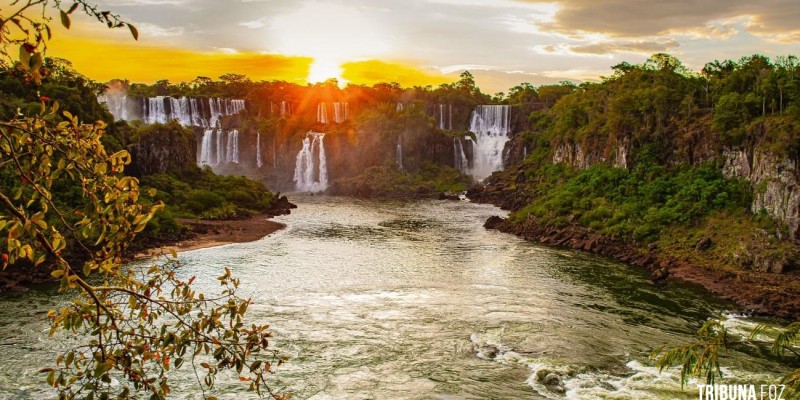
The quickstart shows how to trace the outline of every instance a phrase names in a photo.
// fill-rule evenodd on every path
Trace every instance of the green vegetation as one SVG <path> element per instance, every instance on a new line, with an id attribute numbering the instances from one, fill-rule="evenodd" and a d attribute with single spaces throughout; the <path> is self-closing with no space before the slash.
<path id="1" fill-rule="evenodd" d="M 164 202 L 174 215 L 179 217 L 211 219 L 235 219 L 264 213 L 270 208 L 275 198 L 275 194 L 267 190 L 263 184 L 243 177 L 223 176 L 216 175 L 208 168 L 202 170 L 198 169 L 192 173 L 177 177 L 173 175 L 163 173 L 142 177 L 142 187 L 156 188 L 157 192 L 154 198 Z"/>
<path id="2" fill-rule="evenodd" d="M 444 192 L 458 193 L 465 190 L 472 180 L 454 168 L 426 162 L 417 173 L 411 173 L 398 170 L 396 166 L 389 165 L 369 167 L 363 173 L 356 177 L 337 181 L 330 191 L 334 194 L 347 195 L 358 197 L 371 198 L 434 198 Z"/>
<path id="3" fill-rule="evenodd" d="M 684 166 L 668 167 L 650 163 L 637 163 L 635 168 L 630 171 L 601 164 L 596 165 L 582 171 L 577 171 L 566 165 L 549 165 L 537 170 L 535 178 L 539 182 L 536 188 L 541 194 L 531 203 L 511 216 L 513 221 L 523 221 L 530 216 L 547 225 L 563 226 L 573 223 L 595 230 L 611 237 L 634 240 L 643 243 L 653 242 L 669 227 L 677 225 L 690 225 L 713 212 L 724 210 L 746 209 L 751 202 L 748 183 L 726 179 L 717 165 L 709 163 L 694 167 Z"/>
<path id="4" fill-rule="evenodd" d="M 58 9 L 61 23 L 69 29 L 70 15 L 78 9 L 112 27 L 127 27 L 136 38 L 138 31 L 109 12 L 101 11 L 82 0 L 77 0 L 67 9 L 65 2 L 41 0 L 12 3 L 0 17 L 1 21 L 13 21 L 0 28 L 0 63 L 3 119 L 0 124 L 0 226 L 3 273 L 10 268 L 41 271 L 60 281 L 60 290 L 73 297 L 46 315 L 51 324 L 50 335 L 60 332 L 83 339 L 80 344 L 59 351 L 53 365 L 41 369 L 42 378 L 62 399 L 167 398 L 173 387 L 167 372 L 172 368 L 194 368 L 205 398 L 211 399 L 218 371 L 231 370 L 256 393 L 272 394 L 265 380 L 271 372 L 275 354 L 269 348 L 269 326 L 246 323 L 244 319 L 250 301 L 235 294 L 239 283 L 227 268 L 219 277 L 221 292 L 208 297 L 192 288 L 193 277 L 184 280 L 176 254 L 154 261 L 150 268 L 122 268 L 122 255 L 136 236 L 144 231 L 164 205 L 140 187 L 137 178 L 123 174 L 132 159 L 128 151 L 104 148 L 105 122 L 83 123 L 70 110 L 87 113 L 84 117 L 97 118 L 101 110 L 91 89 L 94 84 L 75 74 L 50 74 L 44 63 L 42 51 L 51 32 L 47 22 L 35 19 L 41 7 Z M 63 98 L 68 104 L 62 108 L 55 98 Z M 33 92 L 39 107 L 30 107 Z M 126 142 L 115 139 L 112 143 L 120 146 Z M 9 54 L 19 54 L 19 60 Z"/>

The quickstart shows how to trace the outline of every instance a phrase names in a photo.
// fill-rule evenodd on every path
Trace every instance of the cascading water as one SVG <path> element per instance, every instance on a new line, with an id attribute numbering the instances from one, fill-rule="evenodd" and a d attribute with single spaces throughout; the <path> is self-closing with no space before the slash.
<path id="1" fill-rule="evenodd" d="M 297 156 L 294 177 L 295 187 L 298 191 L 305 192 L 320 192 L 326 190 L 328 185 L 327 164 L 323 139 L 325 135 L 324 133 L 309 131 L 303 141 L 303 146 Z M 316 153 L 318 160 L 318 165 L 314 159 Z"/>
<path id="2" fill-rule="evenodd" d="M 262 162 L 261 147 L 260 136 L 260 132 L 257 132 L 257 137 L 256 160 L 256 164 L 258 168 L 261 168 L 263 164 Z"/>
<path id="3" fill-rule="evenodd" d="M 349 118 L 349 105 L 345 102 L 332 102 L 331 106 L 333 113 L 333 122 L 338 124 L 342 123 Z M 317 123 L 327 124 L 331 122 L 328 112 L 328 104 L 324 102 L 319 102 L 317 109 Z"/>
<path id="4" fill-rule="evenodd" d="M 328 124 L 328 116 L 326 103 L 322 102 L 318 104 L 317 111 L 317 122 L 320 123 L 324 124 Z"/>
<path id="5" fill-rule="evenodd" d="M 462 141 L 458 138 L 454 138 L 454 167 L 463 173 L 469 173 L 469 163 L 464 151 Z M 466 139 L 471 142 L 471 137 Z"/>
<path id="6" fill-rule="evenodd" d="M 399 170 L 404 170 L 403 163 L 403 158 L 402 139 L 402 135 L 399 135 L 397 144 L 396 149 L 396 157 Z"/>
<path id="7" fill-rule="evenodd" d="M 396 105 L 396 111 L 403 111 L 405 107 L 403 103 L 398 102 Z"/>
<path id="8" fill-rule="evenodd" d="M 146 124 L 165 123 L 176 118 L 182 126 L 197 126 L 207 128 L 215 127 L 222 116 L 236 115 L 245 109 L 245 101 L 241 99 L 232 99 L 212 98 L 208 99 L 206 104 L 204 99 L 185 97 L 174 98 L 167 96 L 159 96 L 148 98 L 142 98 L 140 107 L 142 119 Z M 118 106 L 116 101 L 110 101 L 110 97 L 106 96 L 105 101 L 108 105 L 111 112 L 117 120 L 127 120 L 131 114 L 128 110 L 128 103 L 126 98 L 123 106 Z"/>
<path id="9" fill-rule="evenodd" d="M 334 122 L 339 123 L 343 122 L 349 118 L 349 108 L 347 103 L 333 102 L 334 114 Z"/>
<path id="10" fill-rule="evenodd" d="M 438 128 L 442 130 L 452 130 L 452 105 L 444 104 L 438 104 L 435 109 L 434 115 L 437 121 Z"/>
<path id="11" fill-rule="evenodd" d="M 224 163 L 224 157 L 225 155 L 223 151 L 224 145 L 224 132 L 218 129 L 215 132 L 215 147 L 214 151 L 215 157 L 215 165 L 220 165 Z"/>
<path id="12" fill-rule="evenodd" d="M 239 163 L 239 143 L 238 138 L 239 134 L 238 130 L 234 130 L 229 131 L 227 135 L 226 156 L 226 163 Z"/>
<path id="13" fill-rule="evenodd" d="M 204 132 L 201 144 L 201 153 L 198 161 L 198 165 L 203 166 L 208 165 L 212 165 L 212 152 L 214 141 L 214 135 L 215 131 L 212 129 L 206 129 Z"/>
<path id="14" fill-rule="evenodd" d="M 110 92 L 98 96 L 98 101 L 107 105 L 110 113 L 114 116 L 115 120 L 129 120 L 129 110 L 128 112 L 129 105 L 127 95 L 116 92 Z"/>
<path id="15" fill-rule="evenodd" d="M 277 169 L 278 165 L 277 158 L 277 146 L 275 137 L 273 137 L 272 153 L 273 163 L 273 168 L 276 169 Z"/>
<path id="16" fill-rule="evenodd" d="M 483 180 L 494 172 L 503 169 L 502 153 L 505 145 L 509 139 L 510 128 L 509 105 L 479 105 L 473 112 L 471 118 L 470 131 L 476 134 L 476 139 L 473 143 L 473 166 L 469 170 L 470 175 L 479 180 Z"/>

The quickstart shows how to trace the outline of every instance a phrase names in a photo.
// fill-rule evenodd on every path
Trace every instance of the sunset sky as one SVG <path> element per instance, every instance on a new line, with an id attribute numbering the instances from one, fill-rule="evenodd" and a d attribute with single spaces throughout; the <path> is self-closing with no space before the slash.
<path id="1" fill-rule="evenodd" d="M 472 71 L 483 91 L 494 93 L 526 81 L 536 85 L 566 80 L 583 81 L 610 74 L 609 67 L 623 61 L 639 64 L 654 52 L 667 52 L 680 58 L 688 67 L 699 70 L 705 62 L 760 53 L 771 57 L 800 52 L 800 3 L 796 0 L 705 0 L 701 2 L 682 0 L 571 0 L 549 1 L 523 0 L 337 0 L 317 1 L 295 0 L 105 0 L 97 2 L 104 8 L 112 10 L 139 28 L 140 40 L 134 42 L 127 30 L 110 30 L 86 17 L 75 15 L 71 31 L 58 30 L 47 54 L 71 59 L 79 71 L 99 81 L 120 78 L 149 83 L 159 79 L 187 81 L 199 76 L 217 77 L 228 72 L 245 74 L 256 80 L 280 79 L 301 83 L 335 77 L 345 81 L 370 84 L 381 81 L 395 81 L 405 85 L 433 85 L 453 80 L 464 70 Z"/>

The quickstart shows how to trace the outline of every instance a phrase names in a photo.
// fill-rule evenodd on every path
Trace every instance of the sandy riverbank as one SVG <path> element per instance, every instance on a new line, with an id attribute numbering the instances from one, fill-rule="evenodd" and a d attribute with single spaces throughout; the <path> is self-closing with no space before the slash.
<path id="1" fill-rule="evenodd" d="M 212 247 L 233 243 L 242 243 L 255 241 L 286 227 L 286 225 L 270 220 L 270 215 L 259 215 L 247 219 L 237 220 L 206 220 L 178 218 L 178 222 L 189 227 L 194 236 L 190 239 L 180 241 L 174 244 L 148 250 L 137 254 L 135 258 L 145 258 L 167 252 L 169 248 L 173 248 L 180 252 Z"/>

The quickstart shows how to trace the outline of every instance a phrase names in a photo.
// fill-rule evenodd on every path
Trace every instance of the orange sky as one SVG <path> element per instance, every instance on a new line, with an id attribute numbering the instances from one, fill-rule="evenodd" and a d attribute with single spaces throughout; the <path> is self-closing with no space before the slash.
<path id="1" fill-rule="evenodd" d="M 71 32 L 60 32 L 49 45 L 48 55 L 70 60 L 78 71 L 92 79 L 103 82 L 116 78 L 129 79 L 134 82 L 151 83 L 161 79 L 166 79 L 172 82 L 190 81 L 199 76 L 205 76 L 215 79 L 226 73 L 235 73 L 247 75 L 253 80 L 282 80 L 305 84 L 313 58 L 307 57 L 270 54 L 227 52 L 223 51 L 201 52 L 156 45 L 147 41 L 95 39 Z M 346 62 L 342 64 L 341 77 L 350 82 L 369 85 L 380 82 L 398 82 L 405 86 L 422 85 L 437 85 L 453 79 L 440 74 L 430 74 L 414 66 L 375 60 Z"/>
<path id="2" fill-rule="evenodd" d="M 709 0 L 687 7 L 684 0 L 423 0 L 407 1 L 385 0 L 96 0 L 138 27 L 141 39 L 136 43 L 126 28 L 110 30 L 80 12 L 74 12 L 72 28 L 68 31 L 60 27 L 58 14 L 53 11 L 51 27 L 56 28 L 49 55 L 67 58 L 84 74 L 100 82 L 115 78 L 147 83 L 162 79 L 187 82 L 200 75 L 215 79 L 226 73 L 246 74 L 253 80 L 319 81 L 332 77 L 355 83 L 397 82 L 405 86 L 436 84 L 455 81 L 461 72 L 469 70 L 485 93 L 504 91 L 524 81 L 538 85 L 568 80 L 577 81 L 596 80 L 611 73 L 610 67 L 621 62 L 642 63 L 653 53 L 668 51 L 696 72 L 708 61 L 738 58 L 758 53 L 772 57 L 797 53 L 800 35 L 796 17 L 800 11 L 800 2 L 781 0 Z"/>

